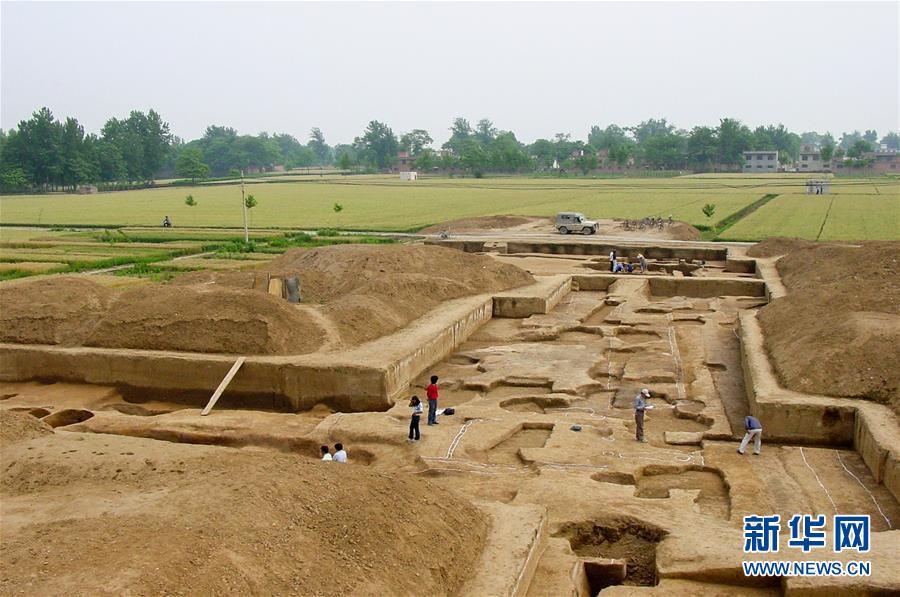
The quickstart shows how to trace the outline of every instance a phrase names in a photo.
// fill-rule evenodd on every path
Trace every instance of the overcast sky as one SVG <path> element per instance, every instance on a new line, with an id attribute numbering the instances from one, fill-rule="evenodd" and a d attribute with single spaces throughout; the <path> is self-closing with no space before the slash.
<path id="1" fill-rule="evenodd" d="M 900 3 L 479 3 L 26 3 L 2 2 L 2 53 L 0 57 L 0 127 L 8 129 L 42 105 L 49 106 L 57 117 L 76 116 L 88 131 L 98 131 L 109 116 L 126 116 L 131 109 L 157 109 L 176 134 L 188 140 L 200 136 L 208 124 L 230 125 L 243 133 L 288 132 L 305 141 L 311 127 L 320 126 L 330 144 L 352 141 L 373 118 L 387 123 L 398 134 L 414 128 L 426 128 L 440 145 L 454 116 L 464 116 L 473 123 L 484 116 L 527 143 L 563 131 L 583 140 L 592 124 L 631 125 L 651 117 L 664 117 L 681 128 L 718 123 L 719 117 L 737 117 L 750 126 L 780 122 L 796 131 L 847 131 L 855 129 L 897 130 L 900 111 Z"/>

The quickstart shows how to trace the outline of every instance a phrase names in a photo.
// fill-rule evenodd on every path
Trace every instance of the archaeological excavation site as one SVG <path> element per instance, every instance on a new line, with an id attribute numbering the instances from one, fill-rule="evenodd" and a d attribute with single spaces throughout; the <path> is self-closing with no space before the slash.
<path id="1" fill-rule="evenodd" d="M 440 595 L 521 597 L 619 595 L 887 595 L 900 593 L 900 247 L 897 242 L 811 243 L 775 238 L 753 245 L 661 240 L 652 243 L 584 237 L 532 238 L 488 232 L 383 245 L 339 245 L 291 251 L 241 270 L 188 272 L 169 281 L 110 287 L 87 275 L 45 276 L 0 284 L 0 430 L 2 434 L 2 595 L 286 594 L 334 596 Z M 867 515 L 872 535 L 868 552 L 794 549 L 771 553 L 745 552 L 745 517 L 780 515 L 782 547 L 789 541 L 788 520 L 797 515 L 825 516 L 830 534 L 834 515 Z M 870 561 L 871 573 L 863 576 L 746 575 L 742 562 L 760 560 Z M 425 397 L 432 376 L 439 377 L 436 426 L 421 418 L 421 440 L 410 441 L 411 396 Z M 760 454 L 737 452 L 750 415 L 762 425 Z M 346 449 L 347 463 L 322 461 L 321 447 Z M 647 389 L 640 442 L 634 399 Z M 612 273 L 610 251 L 635 271 Z"/>

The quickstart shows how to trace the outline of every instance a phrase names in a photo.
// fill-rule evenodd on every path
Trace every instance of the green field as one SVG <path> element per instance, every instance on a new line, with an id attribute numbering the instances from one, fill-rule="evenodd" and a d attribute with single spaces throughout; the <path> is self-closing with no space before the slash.
<path id="1" fill-rule="evenodd" d="M 781 195 L 726 230 L 719 237 L 725 240 L 758 240 L 771 236 L 786 236 L 817 240 L 900 240 L 900 198 L 896 192 L 889 194 L 852 194 L 812 195 L 799 194 Z"/>
<path id="2" fill-rule="evenodd" d="M 257 182 L 246 187 L 259 203 L 250 212 L 250 225 L 255 228 L 309 228 L 330 227 L 354 230 L 407 231 L 453 219 L 496 214 L 551 215 L 564 210 L 580 211 L 597 218 L 673 217 L 697 225 L 712 225 L 769 193 L 780 196 L 725 231 L 723 238 L 751 240 L 788 233 L 815 239 L 825 220 L 823 238 L 897 238 L 898 180 L 839 179 L 832 183 L 832 195 L 816 198 L 804 195 L 805 174 L 767 176 L 707 175 L 672 178 L 606 179 L 514 178 L 462 179 L 432 178 L 405 183 L 392 176 L 340 177 L 283 182 Z M 150 189 L 88 195 L 0 196 L 0 223 L 54 226 L 156 226 L 168 214 L 178 229 L 186 227 L 238 227 L 242 225 L 240 187 L 231 183 L 190 187 Z M 700 209 L 708 202 L 716 205 L 715 215 L 709 222 Z M 826 222 L 822 206 L 833 198 L 836 202 Z M 192 208 L 184 204 L 185 196 L 190 193 L 198 204 Z M 344 206 L 340 214 L 332 210 L 335 202 Z"/>

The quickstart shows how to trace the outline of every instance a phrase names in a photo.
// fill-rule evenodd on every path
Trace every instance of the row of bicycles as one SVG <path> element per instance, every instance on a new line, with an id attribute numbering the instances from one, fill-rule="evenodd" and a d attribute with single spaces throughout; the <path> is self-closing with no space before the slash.
<path id="1" fill-rule="evenodd" d="M 671 226 L 674 222 L 673 217 L 669 215 L 668 219 L 653 217 L 648 217 L 638 220 L 624 220 L 622 225 L 625 230 L 640 230 L 655 229 L 662 230 L 667 226 Z"/>

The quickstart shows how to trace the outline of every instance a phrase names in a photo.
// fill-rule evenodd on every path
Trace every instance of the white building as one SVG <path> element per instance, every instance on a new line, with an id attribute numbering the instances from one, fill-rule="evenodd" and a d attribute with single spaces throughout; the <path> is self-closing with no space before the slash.
<path id="1" fill-rule="evenodd" d="M 745 173 L 774 173 L 778 171 L 778 153 L 776 150 L 766 151 L 746 151 L 742 152 L 744 163 L 742 171 Z"/>
<path id="2" fill-rule="evenodd" d="M 827 164 L 822 161 L 820 151 L 810 145 L 802 145 L 799 155 L 798 171 L 803 172 L 817 172 L 830 171 L 830 163 Z"/>

